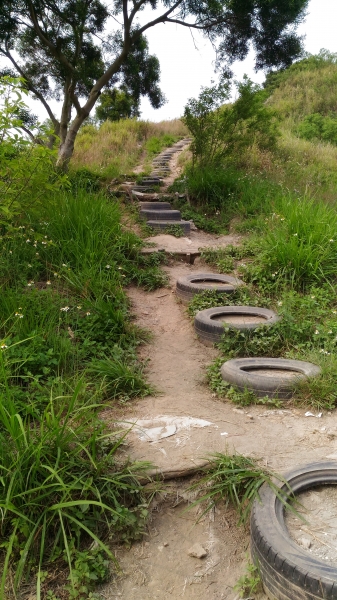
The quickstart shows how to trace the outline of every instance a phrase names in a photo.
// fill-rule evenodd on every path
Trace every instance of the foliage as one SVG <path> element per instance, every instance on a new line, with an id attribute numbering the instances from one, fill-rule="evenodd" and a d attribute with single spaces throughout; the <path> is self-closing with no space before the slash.
<path id="1" fill-rule="evenodd" d="M 313 113 L 305 117 L 298 127 L 298 135 L 307 140 L 315 140 L 313 139 L 322 140 L 337 145 L 337 117 L 334 115 L 328 116 L 324 116 L 318 113 Z"/>
<path id="2" fill-rule="evenodd" d="M 173 191 L 185 191 L 185 185 L 193 208 L 198 208 L 203 214 L 216 220 L 224 226 L 228 225 L 233 217 L 244 219 L 263 215 L 270 212 L 273 205 L 284 195 L 284 191 L 280 186 L 253 174 L 247 173 L 234 167 L 208 166 L 209 167 L 195 169 L 187 167 L 185 173 L 186 180 L 171 187 Z"/>
<path id="3" fill-rule="evenodd" d="M 167 145 L 163 138 L 175 141 L 186 134 L 186 128 L 180 120 L 167 121 L 153 123 L 132 119 L 124 119 L 120 121 L 105 121 L 99 128 L 92 125 L 84 125 L 80 130 L 76 140 L 74 155 L 70 166 L 73 171 L 83 167 L 104 179 L 119 178 L 131 173 L 133 168 L 142 161 L 152 158 L 152 150 L 159 152 Z M 152 137 L 160 140 L 160 144 L 156 143 L 156 147 L 150 146 L 148 155 L 146 145 Z"/>
<path id="4" fill-rule="evenodd" d="M 230 90 L 228 82 L 223 82 L 216 86 L 202 89 L 198 99 L 189 99 L 184 111 L 184 121 L 193 137 L 191 148 L 193 159 L 193 166 L 199 169 L 223 163 L 225 159 L 231 159 L 240 154 L 244 148 L 254 145 L 264 148 L 270 148 L 274 147 L 277 135 L 277 131 L 274 121 L 274 113 L 264 103 L 265 95 L 259 87 L 246 78 L 242 83 L 237 84 L 239 98 L 234 104 L 222 106 L 225 99 L 228 99 Z"/>
<path id="5" fill-rule="evenodd" d="M 4 560 L 0 594 L 3 598 L 12 563 L 16 566 L 12 584 L 17 591 L 24 577 L 36 570 L 37 592 L 40 596 L 41 576 L 47 562 L 63 556 L 68 564 L 71 591 L 75 592 L 78 582 L 79 561 L 83 566 L 83 556 L 75 554 L 83 544 L 94 541 L 98 548 L 111 558 L 112 554 L 105 542 L 110 532 L 115 539 L 137 535 L 142 529 L 145 515 L 143 505 L 142 491 L 137 479 L 137 471 L 146 468 L 145 464 L 119 464 L 115 456 L 125 434 L 107 434 L 103 423 L 98 420 L 92 408 L 79 402 L 80 383 L 71 397 L 51 398 L 42 414 L 19 415 L 17 406 L 8 389 L 0 394 L 0 436 L 1 440 L 0 461 L 2 492 L 0 502 L 2 514 L 2 532 Z"/>
<path id="6" fill-rule="evenodd" d="M 246 571 L 239 579 L 235 585 L 233 589 L 239 593 L 240 598 L 254 598 L 253 594 L 258 593 L 262 590 L 262 583 L 260 574 L 258 566 L 257 566 L 249 562 L 246 567 Z"/>
<path id="7" fill-rule="evenodd" d="M 237 59 L 242 60 L 248 53 L 251 43 L 255 47 L 257 68 L 289 65 L 302 52 L 301 41 L 295 34 L 296 25 L 300 22 L 309 0 L 271 0 L 267 3 L 263 0 L 257 0 L 254 4 L 249 0 L 218 0 L 192 4 L 184 0 L 176 2 L 163 3 L 161 8 L 153 5 L 150 0 L 135 5 L 123 6 L 118 2 L 114 3 L 110 10 L 99 0 L 89 3 L 85 0 L 49 0 L 47 9 L 39 0 L 5 0 L 0 7 L 0 53 L 8 66 L 17 71 L 24 77 L 28 89 L 40 100 L 53 124 L 55 133 L 60 136 L 59 166 L 64 165 L 71 157 L 77 133 L 97 101 L 101 90 L 111 85 L 126 85 L 135 97 L 147 94 L 154 106 L 160 105 L 162 98 L 158 88 L 159 66 L 157 58 L 149 55 L 145 34 L 147 30 L 162 23 L 176 23 L 199 28 L 216 45 L 218 62 L 223 66 Z M 62 99 L 61 119 L 57 119 L 48 102 L 50 98 Z M 140 24 L 137 18 L 147 4 L 149 9 L 149 20 Z M 113 12 L 114 19 L 112 28 L 110 17 Z M 154 19 L 150 9 L 157 11 Z M 72 120 L 72 108 L 77 112 Z M 84 98 L 82 106 L 79 98 Z M 149 85 L 154 80 L 155 86 Z"/>
<path id="8" fill-rule="evenodd" d="M 169 225 L 166 227 L 164 232 L 169 235 L 171 235 L 178 238 L 180 237 L 184 237 L 185 235 L 184 229 L 177 224 L 172 223 L 172 225 Z"/>
<path id="9" fill-rule="evenodd" d="M 23 86 L 22 79 L 3 77 L 0 81 L 0 94 L 3 105 L 0 112 L 0 224 L 39 204 L 46 200 L 46 196 L 67 185 L 67 178 L 55 172 L 55 162 L 56 156 L 54 152 L 41 143 L 34 143 L 23 136 L 21 131 L 25 121 L 18 116 L 28 109 L 22 98 L 27 92 Z M 43 139 L 40 131 L 39 141 Z"/>
<path id="10" fill-rule="evenodd" d="M 145 144 L 145 148 L 147 152 L 150 157 L 159 153 L 160 153 L 163 148 L 169 147 L 173 145 L 178 139 L 174 136 L 167 133 L 160 137 L 155 136 L 151 137 L 147 140 Z"/>
<path id="11" fill-rule="evenodd" d="M 105 389 L 105 393 L 109 398 L 113 398 L 121 396 L 125 399 L 129 399 L 136 396 L 139 397 L 146 395 L 150 395 L 153 390 L 144 380 L 140 369 L 137 364 L 130 364 L 130 360 L 127 362 L 109 358 L 98 360 L 92 362 L 89 367 L 89 372 L 94 374 L 101 380 Z"/>
<path id="12" fill-rule="evenodd" d="M 111 121 L 119 121 L 120 119 L 136 117 L 140 116 L 139 110 L 139 106 L 132 96 L 122 89 L 113 88 L 115 89 L 105 91 L 100 95 L 98 103 L 96 107 L 96 116 L 99 121 L 103 122 L 108 119 Z"/>
<path id="13" fill-rule="evenodd" d="M 304 289 L 312 285 L 330 280 L 336 280 L 337 270 L 337 216 L 334 207 L 304 197 L 295 199 L 285 197 L 277 207 L 277 211 L 268 220 L 268 230 L 261 241 L 261 255 L 258 260 L 256 266 L 252 268 L 249 275 L 252 280 L 276 280 L 283 283 L 288 282 L 294 289 Z"/>
<path id="14" fill-rule="evenodd" d="M 240 523 L 244 523 L 249 516 L 252 505 L 255 499 L 259 497 L 259 489 L 265 483 L 270 486 L 277 496 L 283 503 L 284 505 L 291 506 L 286 499 L 279 486 L 275 482 L 275 478 L 278 482 L 285 483 L 282 477 L 267 469 L 259 466 L 258 461 L 242 455 L 233 455 L 217 453 L 209 457 L 210 465 L 205 476 L 188 489 L 206 490 L 191 506 L 204 502 L 207 502 L 206 508 L 203 514 L 211 509 L 215 503 L 220 501 L 231 502 L 238 512 L 240 516 Z"/>
<path id="15" fill-rule="evenodd" d="M 226 226 L 228 221 L 227 214 L 223 211 L 215 210 L 215 213 L 209 209 L 207 205 L 203 206 L 193 206 L 184 199 L 175 199 L 173 205 L 174 207 L 180 211 L 183 220 L 192 220 L 194 224 L 197 228 L 210 233 L 226 233 L 227 229 Z"/>
<path id="16" fill-rule="evenodd" d="M 166 283 L 166 278 L 160 269 L 161 256 L 141 255 L 142 242 L 136 235 L 121 228 L 119 206 L 100 195 L 91 195 L 78 189 L 78 193 L 59 195 L 45 207 L 42 215 L 19 221 L 27 225 L 11 226 L 2 238 L 2 251 L 0 265 L 1 299 L 0 341 L 6 348 L 4 355 L 7 376 L 14 387 L 17 400 L 24 404 L 26 398 L 43 408 L 47 398 L 44 385 L 49 388 L 61 379 L 70 378 L 87 367 L 94 360 L 109 360 L 116 369 L 115 396 L 132 397 L 138 391 L 145 394 L 148 389 L 136 364 L 136 348 L 146 337 L 130 321 L 128 303 L 122 285 L 133 282 L 151 290 Z M 129 365 L 137 384 L 132 392 L 128 376 L 121 379 L 117 371 L 120 364 Z M 113 385 L 111 365 L 110 392 Z M 0 388 L 3 383 L 0 375 Z"/>

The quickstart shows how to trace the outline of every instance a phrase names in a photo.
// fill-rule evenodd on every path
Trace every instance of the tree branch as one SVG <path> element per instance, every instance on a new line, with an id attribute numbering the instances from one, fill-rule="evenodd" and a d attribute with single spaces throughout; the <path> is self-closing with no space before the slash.
<path id="1" fill-rule="evenodd" d="M 58 58 L 63 65 L 67 67 L 66 68 L 72 72 L 76 71 L 73 66 L 67 59 L 62 52 L 59 51 L 50 40 L 46 37 L 41 29 L 33 6 L 30 0 L 28 4 L 30 16 L 34 26 L 34 28 L 40 39 L 48 48 L 54 57 Z"/>
<path id="2" fill-rule="evenodd" d="M 155 20 L 151 21 L 136 31 L 131 37 L 131 41 L 133 41 L 141 36 L 143 32 L 152 27 L 160 23 L 162 23 L 166 21 L 168 16 L 184 1 L 182 0 L 177 0 L 177 2 L 169 9 L 159 17 Z"/>
<path id="3" fill-rule="evenodd" d="M 54 115 L 49 105 L 46 101 L 43 96 L 36 88 L 28 77 L 27 77 L 22 69 L 15 60 L 8 49 L 6 47 L 6 51 L 1 51 L 12 63 L 15 68 L 18 72 L 24 79 L 26 83 L 29 90 L 38 98 L 45 108 L 54 126 L 56 133 L 58 136 L 59 122 Z"/>

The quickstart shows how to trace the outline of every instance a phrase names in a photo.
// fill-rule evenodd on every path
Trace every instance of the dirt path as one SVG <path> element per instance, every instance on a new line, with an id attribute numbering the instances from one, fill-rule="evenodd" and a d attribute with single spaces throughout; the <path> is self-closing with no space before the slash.
<path id="1" fill-rule="evenodd" d="M 294 409 L 285 402 L 281 410 L 271 410 L 262 406 L 243 409 L 213 395 L 205 382 L 206 367 L 217 355 L 217 351 L 200 343 L 194 334 L 193 323 L 174 293 L 176 278 L 194 272 L 209 272 L 210 268 L 198 257 L 193 265 L 173 260 L 165 269 L 170 279 L 170 286 L 150 293 L 134 288 L 128 290 L 137 323 L 152 332 L 152 342 L 141 349 L 142 358 L 147 361 L 147 376 L 157 391 L 157 395 L 140 400 L 132 405 L 125 416 L 125 421 L 136 423 L 128 436 L 128 451 L 132 459 L 149 461 L 162 472 L 185 471 L 203 463 L 210 454 L 217 452 L 235 452 L 262 459 L 265 465 L 283 473 L 293 466 L 330 458 L 337 458 L 337 426 L 334 414 L 324 413 L 321 418 L 305 416 L 305 410 Z M 188 489 L 194 479 L 172 479 L 163 484 L 152 505 L 151 516 L 146 535 L 129 549 L 119 546 L 116 553 L 122 573 L 103 589 L 103 596 L 110 600 L 177 600 L 181 598 L 188 600 L 239 600 L 239 595 L 234 586 L 245 571 L 249 553 L 249 526 L 237 528 L 237 516 L 231 508 L 223 505 L 204 516 L 200 505 L 185 511 L 193 501 L 195 495 Z M 169 235 L 158 235 L 148 240 L 169 254 L 195 252 L 201 247 L 213 247 L 239 243 L 239 236 L 218 236 L 192 230 L 191 236 L 177 239 Z M 196 543 L 200 544 L 207 555 L 203 559 L 188 555 L 190 548 Z M 170 161 L 171 175 L 164 182 L 169 184 L 178 174 L 176 153 Z M 254 599 L 267 600 L 262 593 Z M 115 421 L 115 413 L 111 410 L 111 420 Z M 109 419 L 109 412 L 105 412 L 105 418 Z"/>
<path id="2" fill-rule="evenodd" d="M 142 349 L 142 357 L 148 360 L 147 376 L 159 392 L 156 396 L 143 399 L 134 404 L 126 418 L 138 422 L 128 437 L 131 458 L 150 461 L 164 471 L 172 468 L 185 469 L 197 464 L 210 453 L 231 451 L 262 458 L 267 465 L 283 473 L 293 466 L 323 459 L 337 453 L 337 430 L 335 416 L 325 412 L 321 418 L 303 416 L 306 411 L 284 406 L 283 410 L 272 410 L 259 406 L 243 410 L 214 396 L 205 383 L 205 368 L 217 354 L 216 350 L 205 346 L 196 339 L 191 321 L 174 293 L 175 281 L 179 276 L 206 269 L 198 258 L 195 265 L 174 262 L 166 268 L 171 283 L 170 287 L 148 293 L 136 288 L 128 290 L 138 324 L 150 330 L 154 336 L 152 342 Z M 191 483 L 177 480 L 164 486 L 162 501 L 157 505 L 147 536 L 141 543 L 133 545 L 129 552 L 121 549 L 118 556 L 125 575 L 109 588 L 108 599 L 121 598 L 128 600 L 176 599 L 181 598 L 201 600 L 205 598 L 234 600 L 239 597 L 232 587 L 244 570 L 245 554 L 249 546 L 249 533 L 235 526 L 236 519 L 231 511 L 221 508 L 195 526 L 196 512 L 183 513 L 187 501 L 186 488 Z M 188 549 L 196 542 L 202 543 L 209 555 L 201 560 L 188 556 Z M 149 428 L 166 426 L 165 432 L 170 435 L 158 441 L 151 441 Z M 204 426 L 188 425 L 188 417 L 209 422 Z"/>

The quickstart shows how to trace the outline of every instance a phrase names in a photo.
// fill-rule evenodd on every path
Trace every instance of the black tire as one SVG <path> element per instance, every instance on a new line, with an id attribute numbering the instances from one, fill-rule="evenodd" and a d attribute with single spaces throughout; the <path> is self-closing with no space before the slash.
<path id="1" fill-rule="evenodd" d="M 178 227 L 182 229 L 185 234 L 185 235 L 189 235 L 190 231 L 190 222 L 186 221 L 169 221 L 150 220 L 152 221 L 147 221 L 147 225 L 152 228 L 156 230 L 164 230 L 165 234 L 165 230 L 173 225 Z"/>
<path id="2" fill-rule="evenodd" d="M 157 191 L 153 186 L 149 185 L 136 185 L 131 188 L 131 191 L 145 193 L 156 193 Z"/>
<path id="3" fill-rule="evenodd" d="M 171 210 L 171 206 L 168 202 L 150 201 L 148 202 L 142 201 L 141 200 L 140 205 L 141 210 L 148 210 L 146 209 L 153 210 Z"/>
<path id="4" fill-rule="evenodd" d="M 262 326 L 270 326 L 279 321 L 280 318 L 273 311 L 264 308 L 247 306 L 226 306 L 222 307 L 217 307 L 204 310 L 197 313 L 195 317 L 194 324 L 195 330 L 201 340 L 207 343 L 214 343 L 220 341 L 221 337 L 225 332 L 225 327 L 234 328 L 242 331 L 255 329 Z M 230 322 L 226 323 L 226 316 L 237 315 L 248 316 L 261 317 L 261 323 L 244 322 L 234 323 Z M 224 317 L 224 321 L 216 321 L 216 317 Z"/>
<path id="5" fill-rule="evenodd" d="M 292 395 L 294 386 L 302 379 L 314 377 L 319 375 L 321 371 L 320 367 L 308 362 L 295 360 L 276 358 L 242 358 L 229 360 L 222 365 L 221 370 L 222 378 L 227 382 L 235 386 L 241 390 L 247 389 L 252 391 L 259 397 L 270 396 L 268 397 L 290 398 Z M 293 377 L 289 377 L 276 373 L 274 377 L 264 376 L 255 372 L 263 369 L 288 371 L 294 373 Z"/>
<path id="6" fill-rule="evenodd" d="M 140 216 L 148 220 L 163 220 L 176 221 L 180 221 L 181 217 L 181 213 L 177 210 L 165 210 L 159 209 L 155 210 L 145 209 L 140 210 Z"/>
<path id="7" fill-rule="evenodd" d="M 209 273 L 198 273 L 179 278 L 176 284 L 176 294 L 184 303 L 188 303 L 192 299 L 194 295 L 203 291 L 210 290 L 216 291 L 219 294 L 226 294 L 233 293 L 237 287 L 245 284 L 241 280 L 232 276 Z M 211 284 L 219 282 L 218 286 Z"/>
<path id="8" fill-rule="evenodd" d="M 337 568 L 320 561 L 290 538 L 284 519 L 284 508 L 282 503 L 268 485 L 264 484 L 260 490 L 260 503 L 257 499 L 253 505 L 251 516 L 251 550 L 254 563 L 258 565 L 265 590 L 269 598 L 280 600 L 315 600 L 319 599 L 332 600 L 337 600 Z M 337 484 L 337 462 L 332 462 L 311 463 L 290 472 L 285 478 L 295 494 L 299 493 L 316 486 Z M 285 498 L 289 496 L 289 491 L 285 483 L 282 487 Z"/>

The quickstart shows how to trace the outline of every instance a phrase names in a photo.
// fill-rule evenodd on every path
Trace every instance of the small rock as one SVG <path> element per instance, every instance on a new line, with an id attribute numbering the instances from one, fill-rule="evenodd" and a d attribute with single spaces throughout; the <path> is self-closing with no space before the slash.
<path id="1" fill-rule="evenodd" d="M 163 546 L 165 547 L 169 546 L 169 543 L 167 542 L 163 542 Z"/>
<path id="2" fill-rule="evenodd" d="M 252 420 L 254 420 L 254 419 L 253 415 L 249 414 L 247 414 L 247 417 Z"/>
<path id="3" fill-rule="evenodd" d="M 189 556 L 194 557 L 201 559 L 207 556 L 208 553 L 207 552 L 199 543 L 195 543 L 187 552 Z"/>
<path id="4" fill-rule="evenodd" d="M 306 549 L 309 549 L 311 546 L 311 540 L 308 538 L 304 536 L 299 539 L 299 543 Z"/>

